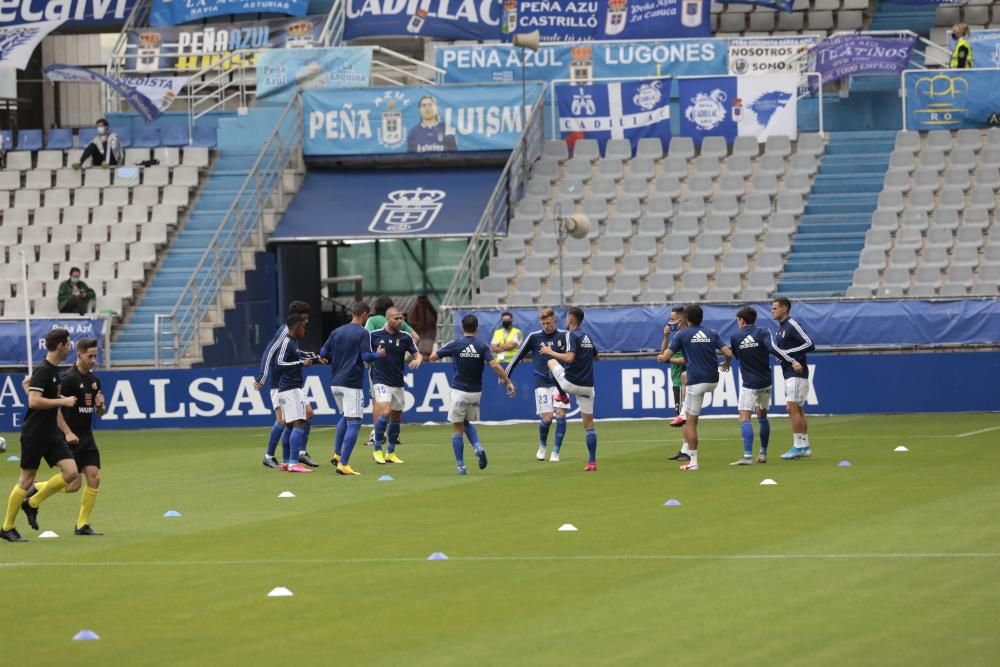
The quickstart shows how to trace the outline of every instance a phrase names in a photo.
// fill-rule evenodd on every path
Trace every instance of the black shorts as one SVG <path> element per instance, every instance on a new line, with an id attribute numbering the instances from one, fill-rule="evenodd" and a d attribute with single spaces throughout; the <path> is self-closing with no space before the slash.
<path id="1" fill-rule="evenodd" d="M 21 452 L 20 469 L 35 470 L 40 469 L 43 458 L 50 467 L 55 467 L 59 461 L 74 458 L 73 454 L 63 435 L 59 433 L 46 436 L 40 436 L 21 440 Z"/>
<path id="2" fill-rule="evenodd" d="M 87 435 L 80 437 L 80 442 L 76 445 L 70 445 L 69 447 L 76 461 L 78 469 L 81 471 L 88 466 L 101 467 L 100 454 L 92 433 Z"/>

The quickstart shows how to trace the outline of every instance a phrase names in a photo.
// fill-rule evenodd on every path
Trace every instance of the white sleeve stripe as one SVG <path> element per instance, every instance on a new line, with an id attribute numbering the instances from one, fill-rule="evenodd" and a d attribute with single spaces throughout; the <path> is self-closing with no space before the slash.
<path id="1" fill-rule="evenodd" d="M 44 388 L 35 387 L 33 386 L 29 386 L 29 391 L 31 391 L 44 392 Z"/>
<path id="2" fill-rule="evenodd" d="M 789 354 L 799 352 L 806 349 L 812 345 L 812 341 L 800 326 L 793 320 L 789 318 L 789 322 L 803 339 L 804 343 L 797 347 L 784 350 Z"/>
<path id="3" fill-rule="evenodd" d="M 773 337 L 773 333 L 771 333 L 771 340 L 773 349 L 778 352 L 778 353 L 783 359 L 789 363 L 791 363 L 794 361 L 781 347 L 776 344 Z"/>
<path id="4" fill-rule="evenodd" d="M 299 365 L 299 361 L 290 362 L 284 361 L 285 357 L 288 343 L 290 339 L 287 337 L 284 338 L 279 356 L 277 358 L 276 363 L 280 366 L 294 366 Z"/>

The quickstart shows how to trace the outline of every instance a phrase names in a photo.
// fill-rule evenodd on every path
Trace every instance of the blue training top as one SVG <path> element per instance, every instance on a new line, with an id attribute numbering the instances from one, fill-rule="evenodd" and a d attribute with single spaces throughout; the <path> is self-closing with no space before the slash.
<path id="1" fill-rule="evenodd" d="M 717 383 L 719 379 L 717 352 L 726 346 L 716 331 L 700 326 L 689 326 L 672 337 L 668 344 L 668 348 L 672 354 L 682 349 L 684 358 L 686 363 L 687 381 L 688 386 L 707 383 Z"/>
<path id="2" fill-rule="evenodd" d="M 359 389 L 363 389 L 364 363 L 373 361 L 377 358 L 373 351 L 371 333 L 364 326 L 352 322 L 339 327 L 332 332 L 320 350 L 320 356 L 331 361 L 331 386 Z"/>
<path id="3" fill-rule="evenodd" d="M 584 387 L 594 387 L 593 363 L 597 350 L 589 336 L 579 330 L 575 330 L 566 334 L 568 351 L 575 352 L 574 360 L 566 368 L 565 376 L 568 381 L 576 385 Z"/>
<path id="4" fill-rule="evenodd" d="M 275 357 L 276 373 L 279 377 L 278 384 L 279 392 L 297 388 L 301 389 L 304 385 L 304 380 L 302 370 L 304 358 L 298 347 L 298 341 L 293 337 L 286 335 L 283 340 L 280 348 Z"/>
<path id="5" fill-rule="evenodd" d="M 548 361 L 550 357 L 543 355 L 539 351 L 542 345 L 550 345 L 554 351 L 562 353 L 568 351 L 568 331 L 557 329 L 551 334 L 547 334 L 542 330 L 532 332 L 527 336 L 506 368 L 508 375 L 512 375 L 514 369 L 523 359 L 526 354 L 531 354 L 536 388 L 547 387 L 555 387 L 556 384 L 548 368 Z"/>
<path id="6" fill-rule="evenodd" d="M 799 324 L 793 319 L 789 318 L 780 324 L 778 332 L 772 342 L 776 355 L 780 359 L 784 378 L 788 379 L 796 377 L 808 378 L 809 374 L 806 353 L 815 349 L 813 342 Z M 798 361 L 804 369 L 801 374 L 795 372 L 792 366 L 792 361 Z"/>
<path id="7" fill-rule="evenodd" d="M 386 357 L 375 359 L 371 371 L 371 380 L 373 384 L 380 384 L 391 387 L 404 387 L 405 357 L 406 353 L 417 354 L 417 348 L 410 334 L 402 330 L 394 334 L 384 328 L 371 332 L 372 344 L 377 350 L 380 346 L 386 350 Z"/>
<path id="8" fill-rule="evenodd" d="M 437 355 L 442 358 L 452 357 L 455 373 L 450 384 L 453 389 L 471 393 L 478 393 L 482 391 L 482 381 L 485 365 L 494 360 L 494 356 L 488 345 L 474 337 L 468 336 L 452 340 L 437 350 Z"/>
<path id="9" fill-rule="evenodd" d="M 288 329 L 286 325 L 282 325 L 277 330 L 274 335 L 265 348 L 261 360 L 259 374 L 255 381 L 263 386 L 270 372 L 271 380 L 270 384 L 271 388 L 277 388 L 279 379 L 277 372 L 272 372 L 274 369 L 274 359 L 281 345 L 283 338 L 288 334 Z"/>
<path id="10" fill-rule="evenodd" d="M 731 350 L 739 363 L 742 386 L 751 389 L 763 389 L 772 386 L 772 377 L 770 359 L 772 353 L 771 332 L 763 328 L 749 325 L 742 328 L 731 337 Z"/>

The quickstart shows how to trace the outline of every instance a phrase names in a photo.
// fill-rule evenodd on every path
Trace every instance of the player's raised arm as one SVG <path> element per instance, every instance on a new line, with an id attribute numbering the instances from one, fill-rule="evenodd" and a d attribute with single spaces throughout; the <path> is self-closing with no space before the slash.
<path id="1" fill-rule="evenodd" d="M 728 372 L 733 358 L 732 350 L 727 346 L 723 345 L 721 352 L 724 357 L 724 360 L 720 368 L 724 372 Z"/>
<path id="2" fill-rule="evenodd" d="M 508 376 L 512 375 L 513 371 L 524 357 L 528 350 L 531 342 L 535 334 L 532 333 L 525 337 L 524 341 L 518 349 L 514 357 L 507 366 L 505 370 Z"/>

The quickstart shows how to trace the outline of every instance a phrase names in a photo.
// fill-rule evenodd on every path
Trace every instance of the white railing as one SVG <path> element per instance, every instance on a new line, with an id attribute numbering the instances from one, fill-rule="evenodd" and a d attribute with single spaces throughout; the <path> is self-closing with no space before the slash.
<path id="1" fill-rule="evenodd" d="M 242 255 L 245 244 L 255 233 L 259 244 L 264 243 L 263 213 L 276 197 L 278 208 L 283 206 L 283 172 L 292 164 L 302 162 L 302 113 L 301 96 L 295 95 L 284 108 L 269 139 L 250 168 L 244 181 L 228 210 L 222 217 L 216 231 L 170 311 L 157 317 L 154 323 L 154 356 L 158 366 L 165 355 L 176 367 L 185 356 L 199 336 L 200 325 L 213 306 L 222 308 L 222 286 L 233 272 L 242 270 Z"/>
<path id="2" fill-rule="evenodd" d="M 438 310 L 437 341 L 444 341 L 452 338 L 454 312 L 457 307 L 470 303 L 475 292 L 493 254 L 498 237 L 504 234 L 511 218 L 513 208 L 523 195 L 532 165 L 541 154 L 544 137 L 544 88 L 527 116 L 526 127 L 517 145 L 510 155 L 478 224 L 460 261 L 453 279 Z"/>

